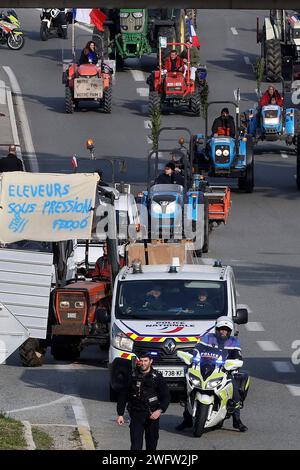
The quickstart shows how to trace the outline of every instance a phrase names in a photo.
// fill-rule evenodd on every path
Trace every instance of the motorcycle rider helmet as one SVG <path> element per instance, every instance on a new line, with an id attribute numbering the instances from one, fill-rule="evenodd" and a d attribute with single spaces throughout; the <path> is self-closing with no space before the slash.
<path id="1" fill-rule="evenodd" d="M 221 316 L 216 320 L 215 327 L 216 333 L 218 333 L 218 330 L 222 328 L 226 328 L 229 330 L 228 333 L 228 338 L 231 334 L 231 333 L 234 329 L 234 324 L 232 320 L 232 319 L 227 316 Z"/>

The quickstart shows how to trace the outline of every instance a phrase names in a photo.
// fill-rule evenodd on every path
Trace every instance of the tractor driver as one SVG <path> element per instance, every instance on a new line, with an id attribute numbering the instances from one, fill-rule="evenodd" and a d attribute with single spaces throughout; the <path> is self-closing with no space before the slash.
<path id="1" fill-rule="evenodd" d="M 177 184 L 183 186 L 184 186 L 184 178 L 180 173 L 175 171 L 175 163 L 171 161 L 171 162 L 167 163 L 165 166 L 164 172 L 159 175 L 155 180 L 155 184 Z"/>
<path id="2" fill-rule="evenodd" d="M 274 97 L 275 99 L 275 105 L 277 105 L 281 107 L 283 106 L 283 99 L 277 89 L 275 89 L 271 84 L 266 91 L 262 96 L 259 102 L 259 107 L 261 108 L 268 105 L 272 104 L 271 102 Z"/>
<path id="3" fill-rule="evenodd" d="M 212 132 L 214 136 L 226 136 L 235 137 L 235 126 L 234 119 L 229 113 L 229 112 L 228 108 L 223 108 L 219 117 L 214 120 L 212 128 Z"/>
<path id="4" fill-rule="evenodd" d="M 164 71 L 167 72 L 183 72 L 184 68 L 184 63 L 182 59 L 178 54 L 176 50 L 172 50 L 166 60 L 164 64 Z"/>

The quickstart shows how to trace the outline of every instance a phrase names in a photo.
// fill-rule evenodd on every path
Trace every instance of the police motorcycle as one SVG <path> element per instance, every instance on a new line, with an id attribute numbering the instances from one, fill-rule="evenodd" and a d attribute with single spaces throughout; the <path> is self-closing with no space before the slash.
<path id="1" fill-rule="evenodd" d="M 236 359 L 223 359 L 224 352 L 216 348 L 205 346 L 200 344 L 197 345 L 197 353 L 193 354 L 182 351 L 177 351 L 177 355 L 188 367 L 186 371 L 187 401 L 187 408 L 190 414 L 193 418 L 193 431 L 195 437 L 201 437 L 205 429 L 214 427 L 221 428 L 225 419 L 228 419 L 237 408 L 242 408 L 245 399 L 247 395 L 249 384 L 249 377 L 247 373 L 238 372 L 238 369 L 242 367 L 244 361 Z M 233 400 L 233 377 L 238 382 L 241 402 L 237 403 Z"/>
<path id="2" fill-rule="evenodd" d="M 42 14 L 40 15 L 41 21 L 40 32 L 40 36 L 42 41 L 46 41 L 50 35 L 54 34 L 58 34 L 58 36 L 64 38 L 62 39 L 67 39 L 67 33 L 69 13 L 66 12 L 66 9 L 48 8 L 50 9 L 42 9 Z"/>
<path id="3" fill-rule="evenodd" d="M 23 46 L 25 41 L 24 38 L 23 33 L 21 29 L 21 25 L 16 12 L 14 9 L 9 9 L 6 14 L 3 10 L 0 14 L 0 44 L 4 44 L 6 43 L 9 48 L 13 50 L 20 50 Z"/>

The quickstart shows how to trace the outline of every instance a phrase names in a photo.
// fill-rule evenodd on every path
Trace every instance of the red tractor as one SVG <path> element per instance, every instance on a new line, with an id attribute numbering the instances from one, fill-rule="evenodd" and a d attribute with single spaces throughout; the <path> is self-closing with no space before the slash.
<path id="1" fill-rule="evenodd" d="M 148 80 L 149 86 L 149 113 L 151 114 L 156 110 L 161 110 L 162 105 L 173 106 L 188 106 L 189 110 L 195 115 L 199 117 L 201 108 L 201 88 L 197 80 L 191 80 L 190 48 L 188 43 L 166 42 L 166 46 L 184 46 L 187 51 L 187 59 L 181 71 L 167 71 L 165 68 L 165 64 L 162 63 L 162 47 L 159 48 L 159 70 L 153 71 Z"/>
<path id="2" fill-rule="evenodd" d="M 105 113 L 111 113 L 112 99 L 112 70 L 109 66 L 102 62 L 101 65 L 89 64 L 77 65 L 75 62 L 68 66 L 67 70 L 63 72 L 63 84 L 65 84 L 65 107 L 66 113 L 73 113 L 74 109 L 78 109 L 79 103 L 81 101 L 91 101 L 98 102 L 101 109 L 103 109 Z"/>

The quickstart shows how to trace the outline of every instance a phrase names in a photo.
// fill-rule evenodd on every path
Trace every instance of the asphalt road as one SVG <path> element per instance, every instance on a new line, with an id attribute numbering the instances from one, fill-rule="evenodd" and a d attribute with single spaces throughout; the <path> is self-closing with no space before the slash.
<path id="1" fill-rule="evenodd" d="M 299 195 L 295 183 L 295 156 L 292 150 L 276 144 L 265 145 L 259 144 L 255 158 L 255 192 L 250 195 L 234 191 L 232 209 L 228 225 L 216 229 L 211 236 L 210 249 L 207 258 L 220 259 L 234 267 L 240 303 L 249 305 L 250 310 L 248 326 L 239 328 L 246 368 L 252 376 L 252 383 L 242 418 L 250 429 L 245 435 L 234 431 L 228 420 L 222 430 L 206 433 L 200 440 L 193 438 L 190 432 L 178 434 L 173 428 L 179 422 L 182 411 L 178 403 L 173 403 L 161 421 L 159 449 L 298 449 L 300 429 L 299 419 L 300 381 L 299 365 L 291 363 L 292 354 L 296 352 L 296 339 L 300 345 L 299 314 L 300 302 Z M 26 46 L 18 53 L 1 46 L 1 64 L 12 68 L 21 86 L 40 171 L 71 171 L 70 162 L 72 154 L 87 155 L 84 145 L 87 138 L 94 137 L 98 156 L 126 158 L 128 165 L 127 181 L 145 181 L 145 162 L 149 146 L 147 142 L 146 77 L 154 62 L 152 58 L 143 59 L 142 63 L 131 61 L 123 72 L 118 73 L 113 92 L 113 110 L 110 116 L 93 109 L 87 109 L 73 115 L 64 114 L 64 88 L 61 84 L 61 48 L 70 49 L 70 42 L 54 38 L 45 43 L 40 41 L 38 12 L 22 10 L 20 14 L 27 39 Z M 55 363 L 49 355 L 42 369 L 22 369 L 15 354 L 0 368 L 0 409 L 10 411 L 18 418 L 40 423 L 75 424 L 78 419 L 78 407 L 85 413 L 84 418 L 89 424 L 100 449 L 129 449 L 129 430 L 115 426 L 115 405 L 109 402 L 107 372 L 104 355 L 95 348 L 85 350 L 79 364 Z M 246 109 L 256 101 L 256 83 L 252 67 L 259 52 L 256 42 L 256 11 L 213 11 L 199 12 L 198 24 L 203 61 L 207 64 L 211 100 L 233 100 L 233 89 L 241 87 L 241 110 Z M 177 112 L 163 117 L 163 125 L 188 126 L 193 132 L 203 130 L 204 120 Z M 77 43 L 79 50 L 90 37 L 81 31 Z M 219 111 L 217 107 L 211 110 L 210 118 Z M 144 74 L 133 71 L 142 69 Z"/>

